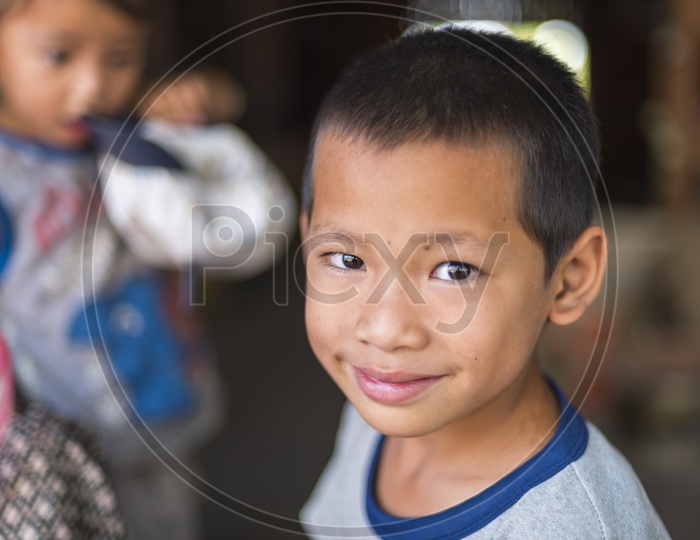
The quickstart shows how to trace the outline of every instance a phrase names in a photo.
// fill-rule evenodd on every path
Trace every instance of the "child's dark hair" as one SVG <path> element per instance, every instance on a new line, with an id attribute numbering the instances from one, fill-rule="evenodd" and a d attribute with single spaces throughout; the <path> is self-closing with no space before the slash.
<path id="1" fill-rule="evenodd" d="M 148 48 L 147 64 L 144 75 L 147 79 L 155 77 L 161 73 L 169 62 L 167 51 L 167 44 L 173 40 L 170 31 L 174 6 L 165 4 L 166 0 L 93 0 L 115 8 L 139 22 L 150 26 L 150 34 Z M 0 0 L 0 18 L 13 8 L 28 4 L 32 0 Z"/>
<path id="2" fill-rule="evenodd" d="M 350 66 L 324 100 L 316 119 L 306 166 L 302 199 L 304 212 L 312 211 L 314 149 L 321 135 L 328 132 L 351 139 L 360 138 L 381 149 L 389 149 L 408 142 L 440 140 L 471 144 L 490 142 L 507 143 L 520 163 L 517 209 L 520 222 L 527 234 L 542 247 L 545 260 L 545 280 L 550 277 L 557 263 L 591 221 L 596 199 L 599 145 L 596 121 L 584 93 L 571 71 L 534 44 L 502 34 L 476 33 L 456 26 L 438 30 L 420 31 L 399 38 L 360 59 Z"/>
<path id="3" fill-rule="evenodd" d="M 138 20 L 146 22 L 151 22 L 156 12 L 155 0 L 98 0 L 113 6 Z M 26 2 L 30 0 L 0 0 L 0 17 L 16 5 Z"/>

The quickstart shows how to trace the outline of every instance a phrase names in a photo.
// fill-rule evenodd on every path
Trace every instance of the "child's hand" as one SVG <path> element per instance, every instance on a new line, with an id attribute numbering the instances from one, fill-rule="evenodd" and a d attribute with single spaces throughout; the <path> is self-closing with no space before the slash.
<path id="1" fill-rule="evenodd" d="M 245 109 L 246 99 L 244 91 L 236 81 L 220 71 L 205 70 L 189 72 L 173 82 L 173 78 L 167 79 L 148 91 L 146 98 L 139 108 L 142 115 L 153 118 L 159 118 L 176 123 L 199 124 L 229 121 L 233 122 L 239 119 Z"/>

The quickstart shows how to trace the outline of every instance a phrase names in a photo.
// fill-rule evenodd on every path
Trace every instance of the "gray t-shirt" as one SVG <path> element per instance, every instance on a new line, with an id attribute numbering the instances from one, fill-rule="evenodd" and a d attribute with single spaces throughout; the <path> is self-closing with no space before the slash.
<path id="1" fill-rule="evenodd" d="M 444 512 L 414 519 L 395 518 L 383 512 L 376 503 L 372 488 L 383 437 L 366 423 L 349 403 L 344 410 L 334 452 L 311 497 L 301 512 L 302 525 L 312 538 L 390 538 L 394 540 L 422 539 L 469 540 L 494 539 L 542 540 L 551 539 L 667 539 L 668 534 L 629 463 L 605 438 L 595 426 L 584 421 L 558 390 L 562 412 L 557 432 L 545 448 L 517 469 L 478 495 Z"/>

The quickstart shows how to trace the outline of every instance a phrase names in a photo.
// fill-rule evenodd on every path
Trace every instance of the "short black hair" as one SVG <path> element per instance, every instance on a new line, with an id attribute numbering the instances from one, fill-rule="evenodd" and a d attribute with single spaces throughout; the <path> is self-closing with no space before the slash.
<path id="1" fill-rule="evenodd" d="M 356 60 L 344 73 L 322 102 L 313 128 L 302 193 L 303 212 L 310 214 L 313 202 L 313 165 L 315 148 L 321 135 L 328 132 L 351 139 L 361 138 L 381 149 L 389 149 L 408 142 L 443 140 L 450 142 L 476 144 L 492 141 L 510 146 L 520 169 L 516 201 L 519 220 L 524 230 L 544 251 L 546 281 L 551 276 L 560 258 L 569 251 L 576 239 L 591 222 L 595 206 L 598 177 L 599 143 L 597 123 L 584 91 L 572 71 L 537 45 L 502 33 L 477 32 L 460 27 L 451 26 L 409 33 Z"/>
<path id="2" fill-rule="evenodd" d="M 100 0 L 103 2 L 113 6 L 136 19 L 145 22 L 151 23 L 155 17 L 157 12 L 157 3 L 153 0 Z"/>
<path id="3" fill-rule="evenodd" d="M 151 22 L 157 12 L 157 7 L 153 0 L 99 0 L 114 7 L 136 19 L 145 22 Z M 0 16 L 4 14 L 13 7 L 28 0 L 0 0 Z"/>

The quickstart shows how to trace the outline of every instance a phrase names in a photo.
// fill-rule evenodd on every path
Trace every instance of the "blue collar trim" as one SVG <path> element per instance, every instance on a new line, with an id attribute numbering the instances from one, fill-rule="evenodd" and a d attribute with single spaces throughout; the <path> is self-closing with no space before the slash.
<path id="1" fill-rule="evenodd" d="M 82 160 L 94 153 L 90 147 L 78 149 L 68 149 L 50 145 L 36 140 L 22 137 L 0 128 L 0 144 L 14 151 L 34 158 L 46 160 L 61 160 L 63 161 Z"/>
<path id="2" fill-rule="evenodd" d="M 429 537 L 436 540 L 460 540 L 484 527 L 511 507 L 527 492 L 550 478 L 578 459 L 585 451 L 588 441 L 588 431 L 584 420 L 572 406 L 557 385 L 549 381 L 559 401 L 562 411 L 556 433 L 544 448 L 529 460 L 496 483 L 475 496 L 458 505 L 441 512 L 418 518 L 401 518 L 387 514 L 378 506 L 374 493 L 374 488 L 379 458 L 385 437 L 380 437 L 368 476 L 366 495 L 366 507 L 369 520 L 376 534 L 382 538 L 393 540 L 421 540 Z"/>

